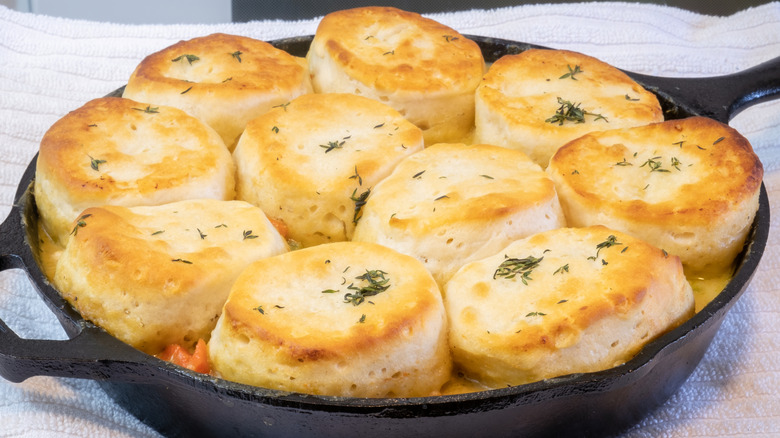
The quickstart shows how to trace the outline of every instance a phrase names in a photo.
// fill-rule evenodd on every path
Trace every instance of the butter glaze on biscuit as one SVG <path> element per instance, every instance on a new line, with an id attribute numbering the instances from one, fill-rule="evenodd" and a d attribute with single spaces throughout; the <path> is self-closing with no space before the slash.
<path id="1" fill-rule="evenodd" d="M 281 105 L 298 96 L 312 91 L 305 60 L 291 55 L 263 41 L 241 36 L 217 33 L 180 42 L 148 56 L 138 65 L 129 79 L 124 92 L 124 97 L 146 102 L 177 107 L 201 119 L 218 132 L 229 149 L 233 149 L 247 122 L 276 105 Z"/>
<path id="2" fill-rule="evenodd" d="M 522 384 L 572 373 L 594 372 L 620 365 L 633 357 L 645 344 L 694 315 L 694 297 L 678 258 L 631 236 L 600 226 L 583 228 L 562 228 L 537 234 L 513 243 L 496 255 L 466 265 L 453 276 L 444 289 L 445 304 L 450 320 L 450 342 L 455 362 L 469 375 L 493 387 Z"/>
<path id="3" fill-rule="evenodd" d="M 326 15 L 319 24 L 307 56 L 315 92 L 355 93 L 381 101 L 395 108 L 405 117 L 424 131 L 426 144 L 441 142 L 460 142 L 472 131 L 474 120 L 474 92 L 485 70 L 485 63 L 478 45 L 450 28 L 418 14 L 387 7 L 367 7 L 338 11 Z"/>
<path id="4" fill-rule="evenodd" d="M 176 343 L 186 347 L 192 346 L 200 337 L 207 340 L 235 279 L 243 269 L 253 261 L 286 252 L 287 244 L 260 209 L 242 201 L 188 200 L 157 206 L 128 208 L 115 206 L 88 208 L 74 225 L 75 230 L 57 263 L 53 283 L 62 294 L 83 316 L 104 328 L 115 337 L 150 354 L 156 354 L 169 344 Z"/>
<path id="5" fill-rule="evenodd" d="M 505 55 L 492 65 L 477 89 L 476 97 L 475 142 L 486 143 L 522 150 L 544 168 L 556 150 L 567 142 L 592 131 L 621 128 L 663 121 L 662 110 L 655 95 L 646 90 L 621 71 L 595 58 L 572 51 L 532 49 L 516 55 Z M 562 122 L 553 120 L 557 112 L 568 113 L 584 112 L 578 120 L 571 118 Z"/>
<path id="6" fill-rule="evenodd" d="M 234 285 L 209 344 L 210 360 L 214 370 L 223 378 L 260 387 L 311 394 L 357 397 L 407 397 L 435 395 L 450 377 L 451 363 L 447 341 L 447 322 L 440 292 L 433 278 L 417 260 L 376 244 L 351 242 L 340 242 L 306 248 L 256 262 L 244 271 Z M 369 277 L 377 286 L 378 293 L 365 295 L 363 300 L 356 299 L 370 284 Z"/>
<path id="7" fill-rule="evenodd" d="M 229 153 L 221 139 L 214 130 L 199 120 L 176 108 L 146 104 L 123 98 L 100 98 L 88 102 L 57 121 L 42 138 L 36 167 L 35 198 L 45 229 L 58 244 L 64 245 L 72 228 L 72 223 L 82 211 L 90 207 L 108 204 L 129 206 L 157 205 L 180 200 L 197 198 L 232 199 L 235 194 L 235 168 Z"/>
<path id="8" fill-rule="evenodd" d="M 731 127 L 708 118 L 694 117 L 638 127 L 592 133 L 575 140 L 561 148 L 552 159 L 548 171 L 555 182 L 567 220 L 572 227 L 602 224 L 637 236 L 679 257 L 690 274 L 710 275 L 727 270 L 742 248 L 758 208 L 758 198 L 764 169 L 748 141 Z"/>

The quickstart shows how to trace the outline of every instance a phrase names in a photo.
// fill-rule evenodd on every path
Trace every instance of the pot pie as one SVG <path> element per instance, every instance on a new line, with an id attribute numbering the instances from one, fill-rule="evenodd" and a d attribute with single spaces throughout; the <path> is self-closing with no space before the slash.
<path id="1" fill-rule="evenodd" d="M 260 209 L 245 202 L 200 199 L 175 202 L 164 205 L 135 207 L 107 206 L 89 208 L 78 217 L 64 251 L 59 257 L 52 282 L 68 301 L 86 318 L 96 323 L 121 340 L 147 353 L 155 354 L 170 344 L 191 345 L 200 338 L 208 339 L 234 280 L 243 269 L 253 261 L 289 251 L 287 244 Z"/>
<path id="2" fill-rule="evenodd" d="M 45 134 L 41 141 L 36 167 L 35 184 L 36 203 L 46 232 L 60 245 L 64 245 L 72 229 L 72 222 L 87 208 L 106 204 L 130 206 L 163 204 L 185 199 L 204 198 L 227 200 L 235 197 L 235 167 L 228 151 L 216 132 L 199 120 L 176 108 L 138 102 L 128 99 L 108 97 L 92 100 L 58 120 Z"/>
<path id="3" fill-rule="evenodd" d="M 260 207 L 271 216 L 287 224 L 290 238 L 304 246 L 349 240 L 360 218 L 362 206 L 374 186 L 391 172 L 398 161 L 423 148 L 423 133 L 389 106 L 365 97 L 349 94 L 328 93 L 305 95 L 250 121 L 233 154 L 238 176 L 237 196 Z"/>
<path id="4" fill-rule="evenodd" d="M 595 58 L 575 52 L 563 50 L 531 49 L 516 55 L 506 55 L 492 64 L 476 91 L 475 142 L 492 144 L 522 150 L 544 168 L 556 150 L 567 142 L 592 131 L 629 127 L 663 121 L 663 113 L 656 96 L 643 88 L 620 70 Z"/>
<path id="5" fill-rule="evenodd" d="M 231 380 L 263 387 L 303 393 L 363 397 L 426 396 L 435 394 L 450 377 L 451 363 L 447 338 L 447 321 L 439 288 L 428 271 L 415 259 L 373 243 L 339 242 L 311 247 L 255 262 L 245 270 L 234 284 L 209 343 L 210 360 L 218 375 Z"/>
<path id="6" fill-rule="evenodd" d="M 42 244 L 42 266 L 57 288 L 83 315 L 134 346 L 192 369 L 209 370 L 208 357 L 216 376 L 271 388 L 339 396 L 398 397 L 478 391 L 566 373 L 606 369 L 629 359 L 644 344 L 691 315 L 690 288 L 680 269 L 688 248 L 649 242 L 616 224 L 584 226 L 583 221 L 607 222 L 607 217 L 590 214 L 604 189 L 622 197 L 638 187 L 625 168 L 653 171 L 642 188 L 662 200 L 660 173 L 671 173 L 670 188 L 697 192 L 702 204 L 689 206 L 690 211 L 722 206 L 712 218 L 718 233 L 736 235 L 732 249 L 756 213 L 752 190 L 761 184 L 760 164 L 745 140 L 715 122 L 696 119 L 658 125 L 657 100 L 618 72 L 579 54 L 536 52 L 498 59 L 473 97 L 485 67 L 472 42 L 443 25 L 391 8 L 362 8 L 325 17 L 308 55 L 314 94 L 299 77 L 304 60 L 280 55 L 278 67 L 262 70 L 277 79 L 283 96 L 258 98 L 276 103 L 224 139 L 204 122 L 156 101 L 97 100 L 58 121 L 43 139 L 34 189 L 45 230 L 56 242 Z M 234 93 L 203 70 L 221 73 L 246 62 L 262 50 L 231 49 L 219 44 L 239 39 L 217 35 L 178 44 L 175 57 L 157 54 L 162 69 L 174 68 L 165 96 L 245 117 L 243 98 L 255 101 L 250 86 Z M 454 225 L 471 218 L 482 227 L 460 224 L 453 235 L 442 240 L 433 214 L 404 217 L 379 201 L 397 191 L 400 205 L 437 208 L 437 214 L 489 187 L 511 186 L 521 175 L 530 180 L 526 214 L 500 204 L 492 195 L 447 217 Z M 437 250 L 451 259 L 442 269 L 388 247 L 408 240 L 416 229 L 420 240 L 470 248 L 465 236 L 490 242 L 468 254 Z M 518 135 L 515 124 L 499 122 L 531 89 L 545 104 L 531 131 Z M 684 177 L 730 175 L 730 166 L 742 169 L 743 187 L 714 182 L 708 191 L 683 183 Z M 641 127 L 579 137 L 587 131 L 623 126 L 610 107 Z M 439 157 L 428 169 L 402 169 L 417 156 Z M 513 235 L 518 219 L 528 237 L 507 238 L 502 249 L 491 236 Z M 344 92 L 328 93 L 316 83 L 332 76 Z M 496 146 L 475 146 L 462 135 L 476 122 L 476 138 Z M 539 58 L 524 76 L 516 73 L 518 58 Z M 488 156 L 498 157 L 493 173 L 474 173 Z M 128 192 L 117 195 L 106 189 L 129 177 Z M 494 224 L 470 209 L 506 218 Z M 398 165 L 410 182 L 388 177 Z M 468 145 L 435 145 L 446 136 Z M 117 151 L 109 157 L 93 148 L 109 145 Z M 671 156 L 662 141 L 686 151 Z M 378 74 L 363 84 L 357 77 L 372 71 Z M 441 166 L 446 178 L 427 179 Z M 128 198 L 149 206 L 123 207 Z M 595 168 L 592 154 L 610 162 Z M 215 101 L 197 98 L 212 88 Z M 70 211 L 68 220 L 56 217 L 62 208 Z M 547 166 L 555 191 L 540 169 Z M 148 175 L 137 169 L 148 167 L 161 172 Z M 692 240 L 688 227 L 677 238 Z M 109 196 L 82 203 L 102 191 Z M 601 211 L 623 213 L 604 203 Z M 697 302 L 709 298 L 694 288 Z M 632 206 L 638 201 L 627 198 L 617 203 Z M 238 84 L 233 75 L 218 81 Z M 185 168 L 192 179 L 176 177 Z M 678 233 L 672 225 L 658 233 Z M 241 133 L 231 159 L 229 149 Z M 711 266 L 731 256 L 723 253 Z M 682 218 L 684 228 L 696 221 Z M 714 291 L 720 278 L 706 286 Z"/>
<path id="7" fill-rule="evenodd" d="M 596 226 L 585 228 L 559 228 L 516 241 L 495 255 L 469 264 L 460 269 L 445 286 L 444 299 L 450 321 L 449 337 L 454 360 L 466 373 L 494 387 L 522 384 L 566 374 L 597 371 L 620 365 L 635 355 L 645 343 L 679 324 L 694 314 L 694 297 L 679 259 L 641 240 L 605 227 Z"/>
<path id="8" fill-rule="evenodd" d="M 281 105 L 298 96 L 312 91 L 307 67 L 304 59 L 293 56 L 263 41 L 241 36 L 217 33 L 206 36 L 179 42 L 150 55 L 141 61 L 130 77 L 124 91 L 123 97 L 145 102 L 177 107 L 201 119 L 219 133 L 227 147 L 232 150 L 248 121 L 277 105 Z"/>
<path id="9" fill-rule="evenodd" d="M 426 144 L 442 142 L 459 142 L 469 135 L 474 125 L 474 92 L 485 70 L 485 63 L 479 46 L 453 29 L 418 14 L 387 7 L 364 7 L 333 12 L 323 17 L 317 28 L 307 56 L 314 91 L 318 93 L 336 92 L 357 94 L 384 102 L 397 110 L 407 119 L 423 130 Z"/>
<path id="10" fill-rule="evenodd" d="M 491 255 L 513 241 L 535 233 L 565 226 L 566 222 L 552 181 L 544 171 L 522 152 L 491 145 L 472 145 L 439 143 L 406 158 L 398 164 L 393 173 L 376 186 L 363 209 L 360 221 L 356 227 L 353 240 L 375 242 L 415 257 L 427 267 L 439 284 L 444 284 L 454 272 L 467 262 Z"/>
<path id="11" fill-rule="evenodd" d="M 694 117 L 637 127 L 588 134 L 565 145 L 553 157 L 547 170 L 555 182 L 565 214 L 571 226 L 605 225 L 631 234 L 680 257 L 689 274 L 710 276 L 719 271 L 727 271 L 743 246 L 758 208 L 758 200 L 763 173 L 763 167 L 748 141 L 733 128 L 708 118 Z"/>

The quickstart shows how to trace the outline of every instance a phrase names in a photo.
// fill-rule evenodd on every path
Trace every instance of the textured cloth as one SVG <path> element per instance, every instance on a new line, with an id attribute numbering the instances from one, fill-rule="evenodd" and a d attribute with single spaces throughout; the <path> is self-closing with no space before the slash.
<path id="1" fill-rule="evenodd" d="M 314 33 L 318 19 L 295 22 L 273 21 L 211 25 L 124 25 L 70 20 L 15 12 L 0 6 L 0 212 L 4 218 L 10 210 L 19 179 L 35 153 L 46 129 L 64 114 L 123 85 L 139 61 L 148 54 L 181 40 L 216 32 L 234 33 L 266 40 Z M 711 76 L 736 72 L 780 55 L 780 3 L 774 2 L 727 17 L 704 16 L 671 7 L 622 3 L 597 3 L 519 6 L 494 10 L 471 10 L 430 16 L 466 34 L 492 36 L 587 53 L 623 69 L 661 76 Z M 627 437 L 689 436 L 780 436 L 780 283 L 776 274 L 780 257 L 780 243 L 775 212 L 766 253 L 750 287 L 729 312 L 705 357 L 681 389 L 660 407 L 623 435 Z M 154 437 L 158 435 L 115 404 L 91 381 L 64 378 L 34 377 L 22 383 L 10 383 L 0 379 L 0 436 L 27 437 Z M 22 336 L 30 338 L 65 339 L 64 332 L 21 273 L 7 270 L 0 275 L 0 317 Z M 765 165 L 765 180 L 772 207 L 780 204 L 780 101 L 753 106 L 730 122 L 749 139 Z"/>

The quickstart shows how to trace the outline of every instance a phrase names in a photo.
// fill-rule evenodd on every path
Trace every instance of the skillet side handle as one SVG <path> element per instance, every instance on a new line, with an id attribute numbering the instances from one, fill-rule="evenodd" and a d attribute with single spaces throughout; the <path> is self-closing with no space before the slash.
<path id="1" fill-rule="evenodd" d="M 150 363 L 154 359 L 117 340 L 99 328 L 90 324 L 83 324 L 73 338 L 66 340 L 50 340 L 24 339 L 19 336 L 0 318 L 0 376 L 12 382 L 21 382 L 32 376 L 51 376 L 85 378 L 102 380 L 139 381 L 148 381 L 148 376 L 154 371 Z M 19 206 L 15 205 L 6 219 L 0 226 L 0 271 L 12 269 L 21 269 L 30 277 L 24 254 L 29 254 L 29 250 L 25 250 L 24 232 Z"/>
<path id="2" fill-rule="evenodd" d="M 679 109 L 671 108 L 666 118 L 678 118 L 696 114 L 727 123 L 740 112 L 748 107 L 780 97 L 780 56 L 737 73 L 720 76 L 696 78 L 667 78 L 628 73 L 638 82 L 668 101 Z"/>

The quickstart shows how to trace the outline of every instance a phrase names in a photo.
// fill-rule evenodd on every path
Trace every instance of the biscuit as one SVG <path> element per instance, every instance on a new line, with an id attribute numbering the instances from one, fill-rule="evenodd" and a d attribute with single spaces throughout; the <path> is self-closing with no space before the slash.
<path id="1" fill-rule="evenodd" d="M 115 337 L 147 353 L 155 354 L 171 343 L 190 347 L 200 338 L 207 340 L 235 279 L 245 266 L 256 260 L 286 252 L 287 244 L 260 209 L 242 201 L 188 200 L 159 206 L 133 207 L 104 206 L 87 209 L 74 224 L 74 232 L 57 263 L 53 283 L 65 298 L 87 319 L 101 326 Z"/>
<path id="2" fill-rule="evenodd" d="M 305 246 L 350 239 L 366 198 L 377 183 L 391 172 L 397 162 L 423 147 L 422 132 L 389 106 L 365 97 L 349 94 L 305 94 L 282 108 L 276 108 L 250 122 L 233 154 L 237 167 L 237 196 L 260 207 L 271 217 L 282 220 L 288 226 L 290 238 Z"/>
<path id="3" fill-rule="evenodd" d="M 229 152 L 216 132 L 199 120 L 176 108 L 152 105 L 121 98 L 100 98 L 88 102 L 60 119 L 47 131 L 41 141 L 36 167 L 34 195 L 44 228 L 57 243 L 64 245 L 72 228 L 72 223 L 82 211 L 89 207 L 107 204 L 130 206 L 162 204 L 179 200 L 199 198 L 232 199 L 235 194 L 235 169 Z"/>
<path id="4" fill-rule="evenodd" d="M 302 94 L 312 91 L 305 59 L 293 56 L 265 42 L 242 36 L 218 33 L 179 42 L 146 57 L 135 69 L 128 81 L 123 96 L 138 101 L 177 107 L 201 119 L 218 132 L 229 149 L 233 149 L 247 122 L 276 105 L 281 105 Z"/>
<path id="5" fill-rule="evenodd" d="M 563 228 L 537 234 L 513 243 L 496 255 L 466 265 L 453 276 L 444 289 L 445 304 L 450 321 L 450 342 L 454 360 L 468 375 L 492 387 L 522 384 L 568 374 L 592 372 L 610 368 L 628 361 L 648 342 L 692 316 L 694 308 L 693 294 L 678 258 L 631 236 L 603 227 Z"/>
<path id="6" fill-rule="evenodd" d="M 447 341 L 447 322 L 440 292 L 433 278 L 417 260 L 376 244 L 349 242 L 338 242 L 303 249 L 255 262 L 244 271 L 234 285 L 209 343 L 210 362 L 217 374 L 226 379 L 266 388 L 313 394 L 355 397 L 407 397 L 435 395 L 450 377 L 451 363 Z"/>
<path id="7" fill-rule="evenodd" d="M 714 274 L 728 269 L 742 248 L 758 208 L 758 199 L 763 172 L 762 164 L 745 138 L 729 126 L 707 118 L 695 117 L 639 127 L 588 134 L 563 146 L 552 159 L 548 171 L 555 182 L 567 220 L 572 227 L 600 224 L 629 233 L 680 257 L 689 274 Z"/>
<path id="8" fill-rule="evenodd" d="M 491 66 L 476 91 L 475 142 L 487 143 L 522 150 L 541 166 L 546 167 L 552 154 L 565 143 L 591 131 L 621 128 L 663 121 L 663 113 L 656 97 L 619 70 L 595 58 L 571 51 L 532 49 L 519 54 L 503 56 Z"/>
<path id="9" fill-rule="evenodd" d="M 412 155 L 401 162 L 390 176 L 376 186 L 363 209 L 363 213 L 352 240 L 376 242 L 417 258 L 430 270 L 439 284 L 443 284 L 459 268 L 468 261 L 479 259 L 493 254 L 513 241 L 532 234 L 566 225 L 552 180 L 541 168 L 520 151 L 489 145 L 444 144 L 440 143 Z"/>
<path id="10" fill-rule="evenodd" d="M 387 7 L 365 7 L 339 11 L 328 14 L 320 22 L 307 55 L 313 88 L 317 92 L 355 93 L 381 101 L 393 107 L 424 132 L 426 144 L 441 142 L 460 142 L 473 131 L 474 117 L 474 92 L 485 70 L 485 63 L 479 46 L 454 30 L 437 22 L 414 13 Z"/>

